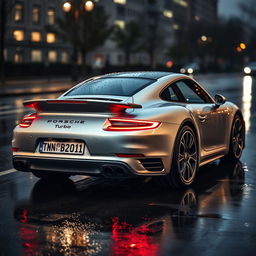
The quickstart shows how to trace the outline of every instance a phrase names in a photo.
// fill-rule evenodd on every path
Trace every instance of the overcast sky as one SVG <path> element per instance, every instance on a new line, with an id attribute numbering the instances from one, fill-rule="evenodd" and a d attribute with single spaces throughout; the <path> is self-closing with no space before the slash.
<path id="1" fill-rule="evenodd" d="M 227 17 L 234 16 L 239 16 L 239 10 L 238 3 L 242 1 L 243 0 L 219 0 L 219 6 L 218 8 L 220 17 L 221 16 Z"/>

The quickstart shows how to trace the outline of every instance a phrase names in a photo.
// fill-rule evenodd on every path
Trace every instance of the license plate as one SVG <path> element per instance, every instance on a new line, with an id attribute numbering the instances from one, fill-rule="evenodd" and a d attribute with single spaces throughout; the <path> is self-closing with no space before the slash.
<path id="1" fill-rule="evenodd" d="M 64 154 L 83 155 L 84 153 L 85 147 L 85 143 L 81 142 L 65 142 L 47 141 L 41 141 L 40 143 L 39 152 L 42 153 L 49 153 Z"/>

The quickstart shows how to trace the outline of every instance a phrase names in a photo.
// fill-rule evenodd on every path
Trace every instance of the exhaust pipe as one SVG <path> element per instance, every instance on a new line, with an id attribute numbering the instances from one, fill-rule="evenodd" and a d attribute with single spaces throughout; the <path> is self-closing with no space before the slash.
<path id="1" fill-rule="evenodd" d="M 25 160 L 13 160 L 13 167 L 18 170 L 21 171 L 26 172 L 30 172 L 29 167 L 29 165 L 27 161 Z"/>
<path id="2" fill-rule="evenodd" d="M 126 176 L 126 172 L 125 171 L 122 167 L 112 166 L 107 166 L 103 167 L 103 172 L 104 176 L 111 178 L 115 178 L 124 177 Z"/>
<path id="3" fill-rule="evenodd" d="M 119 177 L 124 177 L 125 175 L 125 173 L 123 169 L 124 168 L 118 167 L 116 169 L 116 175 Z"/>
<path id="4" fill-rule="evenodd" d="M 113 177 L 114 173 L 114 169 L 113 171 L 112 167 L 105 167 L 103 168 L 104 174 L 106 177 Z"/>

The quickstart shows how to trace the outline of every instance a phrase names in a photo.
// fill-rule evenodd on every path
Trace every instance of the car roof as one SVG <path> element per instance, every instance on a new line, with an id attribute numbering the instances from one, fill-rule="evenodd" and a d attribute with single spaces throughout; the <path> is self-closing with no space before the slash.
<path id="1" fill-rule="evenodd" d="M 168 75 L 175 74 L 170 72 L 154 71 L 137 71 L 135 72 L 124 72 L 112 73 L 100 76 L 99 78 L 113 78 L 117 77 L 136 78 L 155 79 L 156 80 Z"/>

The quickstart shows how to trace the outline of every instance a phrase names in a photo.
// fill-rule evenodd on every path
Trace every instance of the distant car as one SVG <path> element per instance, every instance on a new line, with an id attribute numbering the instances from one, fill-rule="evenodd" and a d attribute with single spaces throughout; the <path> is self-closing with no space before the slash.
<path id="1" fill-rule="evenodd" d="M 244 67 L 244 74 L 249 75 L 255 75 L 256 73 L 256 62 L 252 62 L 250 63 Z"/>
<path id="2" fill-rule="evenodd" d="M 24 102 L 25 106 L 35 109 L 33 113 L 25 116 L 14 130 L 13 146 L 13 163 L 15 168 L 20 171 L 31 172 L 36 176 L 45 179 L 66 178 L 71 175 L 82 174 L 111 178 L 140 177 L 150 176 L 155 177 L 165 186 L 190 186 L 195 179 L 199 167 L 209 162 L 225 156 L 230 159 L 239 159 L 244 148 L 245 126 L 241 111 L 235 104 L 226 101 L 225 97 L 217 94 L 214 99 L 193 79 L 185 75 L 163 72 L 125 72 L 110 74 L 94 77 L 81 83 L 69 90 L 57 99 L 32 100 Z"/>
<path id="3" fill-rule="evenodd" d="M 186 65 L 180 69 L 180 73 L 187 74 L 191 74 L 198 73 L 200 70 L 200 68 L 198 64 L 194 62 L 192 63 L 190 63 Z"/>

